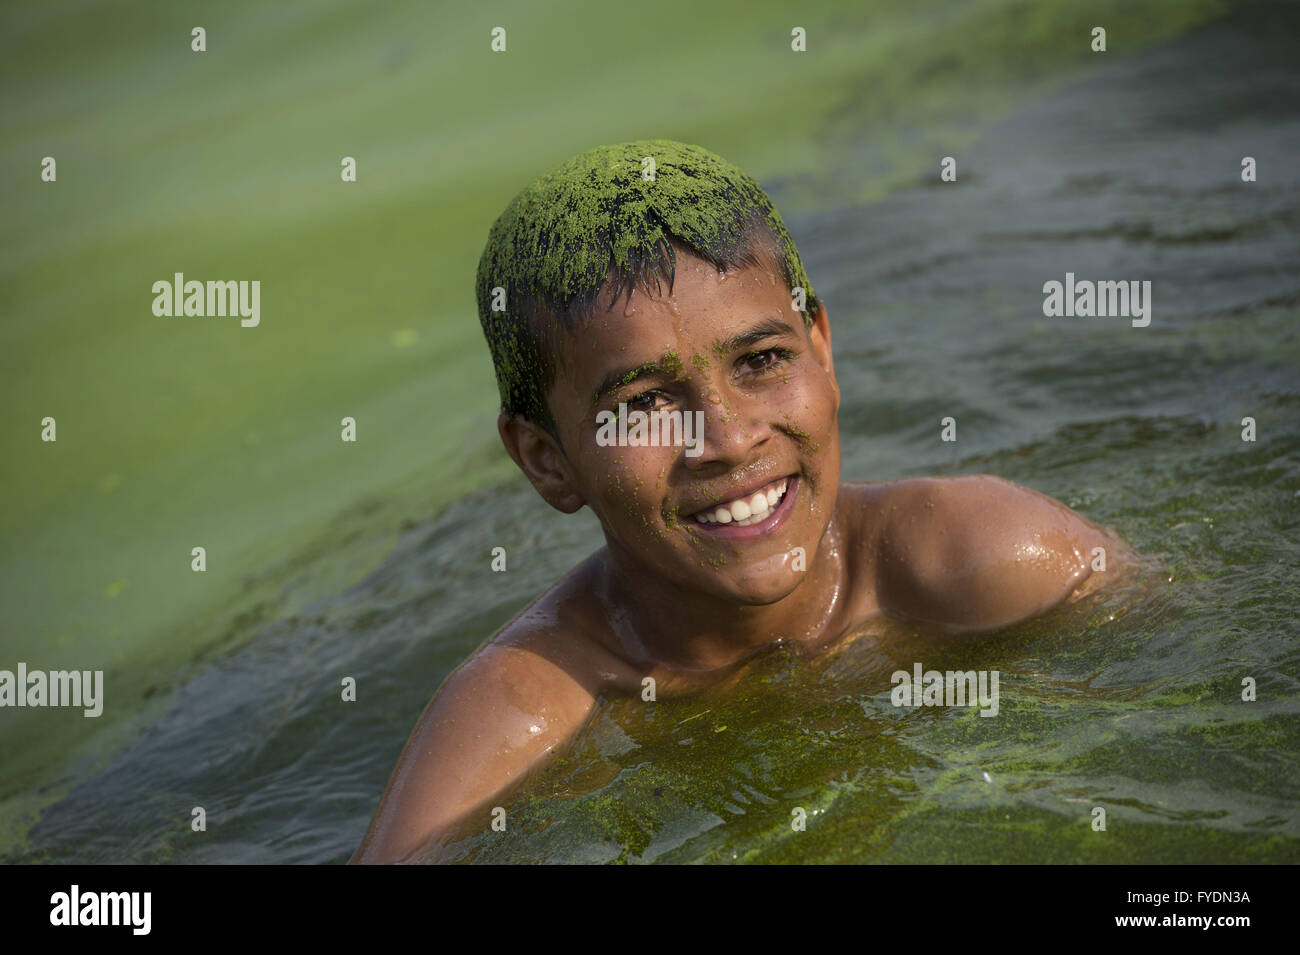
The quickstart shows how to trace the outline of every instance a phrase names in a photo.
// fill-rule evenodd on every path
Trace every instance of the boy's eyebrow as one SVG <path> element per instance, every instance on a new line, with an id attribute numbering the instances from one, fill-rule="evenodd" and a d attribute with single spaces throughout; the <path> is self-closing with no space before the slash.
<path id="1" fill-rule="evenodd" d="M 678 373 L 681 368 L 680 359 L 673 353 L 666 353 L 658 359 L 611 372 L 602 379 L 592 398 L 593 410 L 607 394 L 641 379 L 660 373 Z M 714 345 L 713 349 L 716 354 L 725 354 L 749 347 L 768 337 L 796 334 L 791 325 L 779 318 L 769 316 L 763 318 L 749 330 Z"/>
<path id="2" fill-rule="evenodd" d="M 748 331 L 719 343 L 715 343 L 713 349 L 715 354 L 726 354 L 749 347 L 766 338 L 775 336 L 788 335 L 793 336 L 795 332 L 791 325 L 778 317 L 765 317 Z"/>
<path id="3" fill-rule="evenodd" d="M 604 377 L 594 393 L 592 400 L 593 410 L 606 395 L 638 380 L 660 372 L 669 367 L 678 368 L 679 364 L 671 355 L 665 354 L 656 360 L 642 363 L 629 368 L 612 371 Z"/>

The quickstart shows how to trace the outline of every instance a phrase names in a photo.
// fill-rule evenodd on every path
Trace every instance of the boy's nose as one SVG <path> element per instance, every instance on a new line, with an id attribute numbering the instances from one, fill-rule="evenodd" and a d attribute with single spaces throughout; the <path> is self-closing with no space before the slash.
<path id="1" fill-rule="evenodd" d="M 710 387 L 706 392 L 700 408 L 703 412 L 703 424 L 700 442 L 701 453 L 694 457 L 687 456 L 685 460 L 689 469 L 696 470 L 721 464 L 730 470 L 752 461 L 754 449 L 769 439 L 774 432 L 764 413 L 765 403 L 753 399 L 747 400 L 734 392 L 725 395 L 715 387 Z"/>

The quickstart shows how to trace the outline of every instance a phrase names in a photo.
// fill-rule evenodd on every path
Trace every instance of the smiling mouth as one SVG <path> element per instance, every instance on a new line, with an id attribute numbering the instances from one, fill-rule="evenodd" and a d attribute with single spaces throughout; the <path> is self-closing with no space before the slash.
<path id="1" fill-rule="evenodd" d="M 753 492 L 709 507 L 694 514 L 689 518 L 695 524 L 713 528 L 721 526 L 746 527 L 759 524 L 769 520 L 781 507 L 794 480 L 791 475 L 776 480 Z"/>

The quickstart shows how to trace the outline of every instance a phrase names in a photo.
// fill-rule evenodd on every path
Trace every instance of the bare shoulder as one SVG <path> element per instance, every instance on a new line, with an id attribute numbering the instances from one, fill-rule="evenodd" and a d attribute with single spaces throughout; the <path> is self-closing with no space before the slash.
<path id="1" fill-rule="evenodd" d="M 853 500 L 861 505 L 866 535 L 876 561 L 878 598 L 886 612 L 956 631 L 992 629 L 1034 616 L 1065 600 L 1093 575 L 1095 566 L 1106 566 L 1109 573 L 1120 569 L 1130 551 L 1117 537 L 1054 499 L 1028 488 L 988 474 L 945 478 L 918 478 L 861 486 Z"/>
<path id="2" fill-rule="evenodd" d="M 581 616 L 566 602 L 563 582 L 523 611 L 447 677 L 422 713 L 401 755 L 363 843 L 354 856 L 353 862 L 397 862 L 421 852 L 447 831 L 481 812 L 487 826 L 493 801 L 505 795 L 565 747 L 587 722 L 601 690 L 601 658 L 585 631 Z"/>
<path id="3" fill-rule="evenodd" d="M 994 475 L 977 474 L 951 477 L 921 477 L 856 486 L 861 500 L 877 508 L 889 518 L 884 525 L 886 530 L 896 531 L 905 526 L 923 524 L 937 516 L 944 519 L 945 530 L 968 526 L 971 530 L 988 532 L 1010 520 L 1013 528 L 1032 533 L 1041 533 L 1050 529 L 1071 530 L 1081 524 L 1101 530 L 1059 501 L 1032 489 Z"/>

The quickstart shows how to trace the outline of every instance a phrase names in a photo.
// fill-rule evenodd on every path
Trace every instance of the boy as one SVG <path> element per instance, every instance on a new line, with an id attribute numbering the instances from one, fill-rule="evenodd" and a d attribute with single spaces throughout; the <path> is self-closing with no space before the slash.
<path id="1" fill-rule="evenodd" d="M 660 694 L 697 689 L 758 649 L 782 639 L 816 653 L 843 641 L 883 614 L 952 633 L 990 630 L 1023 620 L 1064 601 L 1089 577 L 1094 546 L 1120 556 L 1121 543 L 1050 498 L 994 477 L 923 478 L 862 485 L 840 485 L 839 404 L 827 307 L 814 296 L 793 242 L 764 191 L 741 171 L 700 147 L 652 139 L 596 149 L 568 161 L 524 190 L 494 224 L 478 270 L 477 298 L 501 393 L 500 435 L 508 453 L 549 505 L 567 514 L 588 505 L 601 522 L 607 544 L 516 617 L 449 676 L 419 719 L 354 862 L 385 862 L 420 857 L 456 824 L 490 806 L 579 732 L 601 695 L 638 693 L 649 676 Z M 643 441 L 648 420 L 679 423 L 673 441 Z"/>

